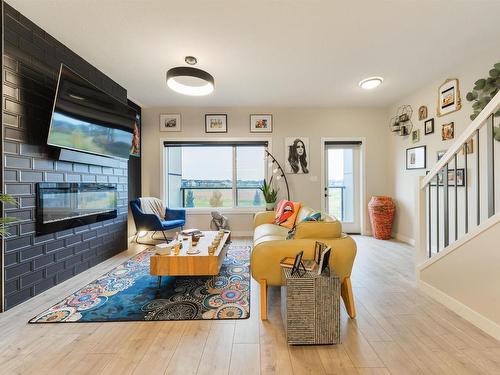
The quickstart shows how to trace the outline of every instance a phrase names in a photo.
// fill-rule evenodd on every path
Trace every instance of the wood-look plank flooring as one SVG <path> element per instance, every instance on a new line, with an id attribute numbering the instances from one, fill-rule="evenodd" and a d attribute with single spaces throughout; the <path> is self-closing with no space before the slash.
<path id="1" fill-rule="evenodd" d="M 255 374 L 344 374 L 370 375 L 410 374 L 500 374 L 500 343 L 444 307 L 416 290 L 412 247 L 393 241 L 380 241 L 367 237 L 356 236 L 358 251 L 352 278 L 358 317 L 354 320 L 348 319 L 345 309 L 341 311 L 341 344 L 332 346 L 287 346 L 280 314 L 280 293 L 278 288 L 269 288 L 269 321 L 261 322 L 259 316 L 259 286 L 252 279 L 251 300 L 251 316 L 248 320 L 224 321 L 132 322 L 28 325 L 27 320 L 146 247 L 133 245 L 126 251 L 24 303 L 0 315 L 0 374 L 220 374 L 250 375 Z"/>

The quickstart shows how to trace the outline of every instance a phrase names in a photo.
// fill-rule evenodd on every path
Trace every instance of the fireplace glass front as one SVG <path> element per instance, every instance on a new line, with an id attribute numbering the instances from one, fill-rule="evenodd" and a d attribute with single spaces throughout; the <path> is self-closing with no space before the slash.
<path id="1" fill-rule="evenodd" d="M 115 186 L 107 184 L 85 183 L 37 183 L 37 225 L 36 230 L 37 234 L 45 234 L 110 219 L 117 217 L 117 191 Z"/>

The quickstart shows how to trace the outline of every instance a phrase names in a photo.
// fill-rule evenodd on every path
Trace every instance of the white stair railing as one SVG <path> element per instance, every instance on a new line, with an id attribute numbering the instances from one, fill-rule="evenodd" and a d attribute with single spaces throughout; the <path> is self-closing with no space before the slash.
<path id="1" fill-rule="evenodd" d="M 421 178 L 418 192 L 417 223 L 418 227 L 417 246 L 421 260 L 432 257 L 469 232 L 471 228 L 479 225 L 496 213 L 498 196 L 495 180 L 499 178 L 498 167 L 500 161 L 495 162 L 495 150 L 498 158 L 500 147 L 500 142 L 496 142 L 494 138 L 495 121 L 499 119 L 494 115 L 500 108 L 500 91 L 493 98 L 457 139 L 426 176 Z M 472 139 L 473 149 L 468 149 L 468 144 Z"/>

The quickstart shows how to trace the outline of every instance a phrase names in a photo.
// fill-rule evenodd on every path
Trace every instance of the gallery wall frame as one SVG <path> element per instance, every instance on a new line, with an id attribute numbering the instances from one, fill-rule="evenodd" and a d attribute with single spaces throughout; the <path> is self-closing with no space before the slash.
<path id="1" fill-rule="evenodd" d="M 453 79 L 448 79 L 439 87 L 438 91 L 437 116 L 440 117 L 453 112 L 457 111 L 461 109 L 461 101 L 459 85 L 459 80 L 455 78 L 451 78 Z"/>
<path id="2" fill-rule="evenodd" d="M 414 147 L 406 149 L 406 169 L 409 170 L 426 169 L 426 145 L 422 146 Z"/>

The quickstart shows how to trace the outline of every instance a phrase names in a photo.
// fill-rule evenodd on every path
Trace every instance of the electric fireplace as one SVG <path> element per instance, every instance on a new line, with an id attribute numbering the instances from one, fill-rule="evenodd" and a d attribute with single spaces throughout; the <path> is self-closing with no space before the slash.
<path id="1" fill-rule="evenodd" d="M 117 217 L 117 191 L 115 185 L 92 183 L 36 183 L 36 196 L 37 200 L 36 213 L 36 231 L 37 235 L 42 235 L 110 219 Z"/>

